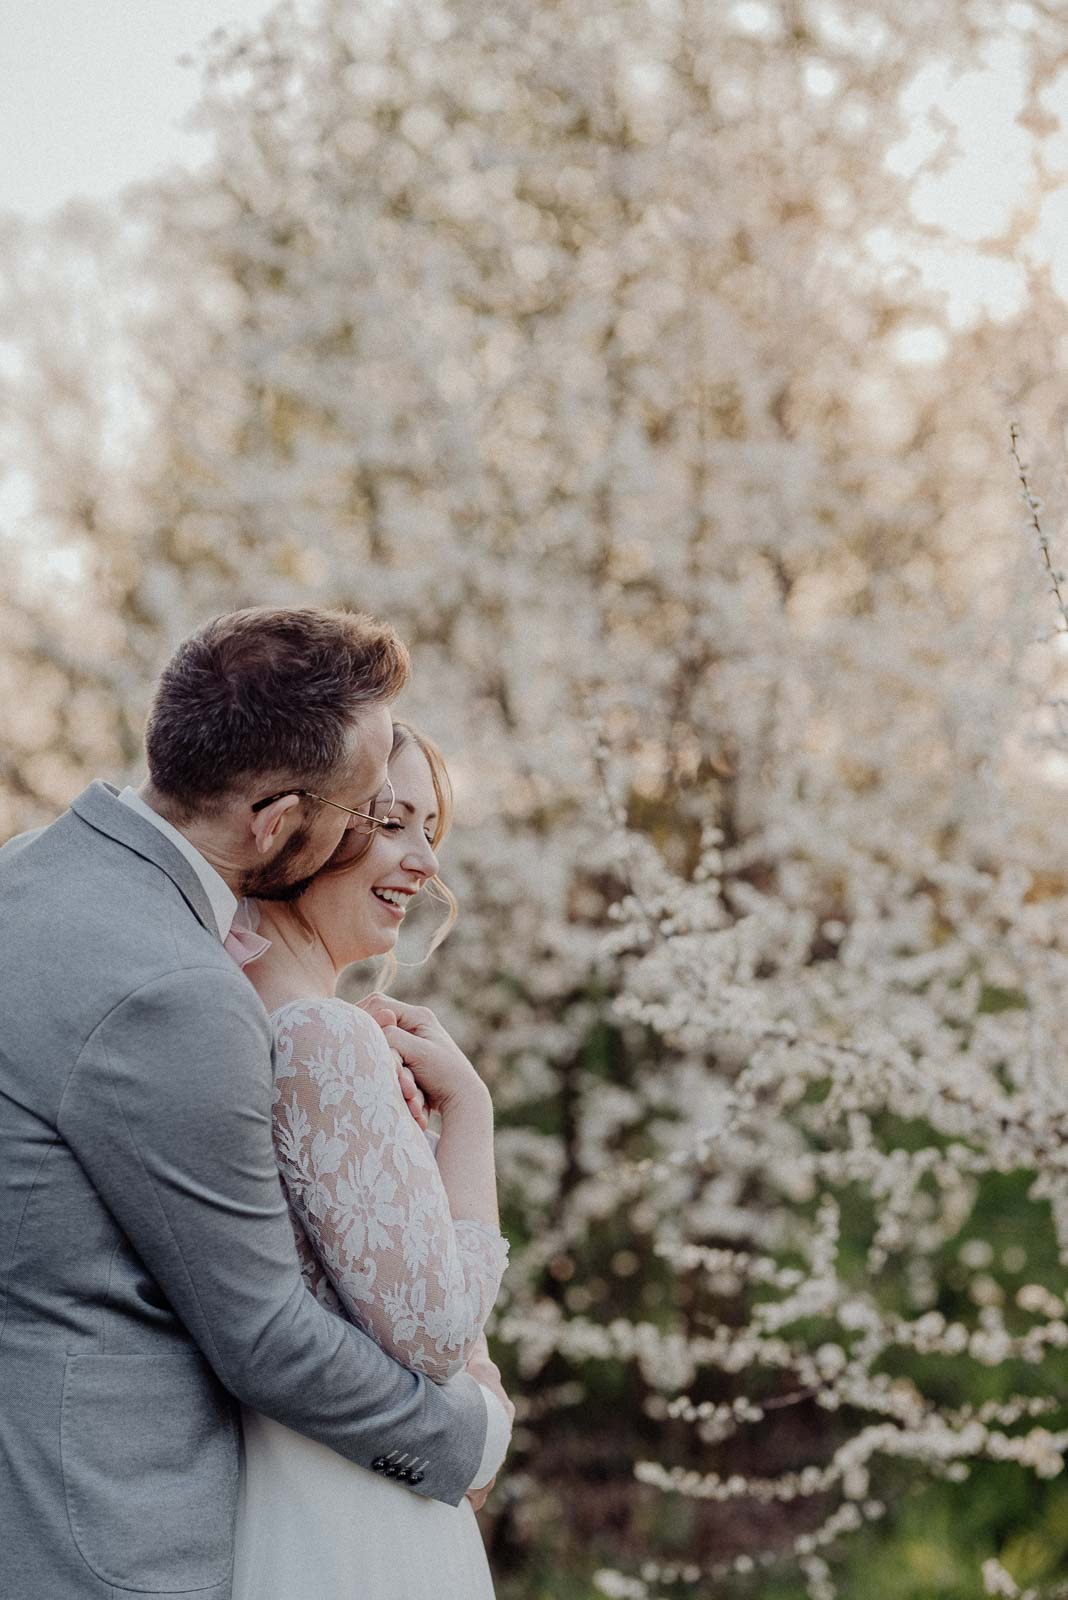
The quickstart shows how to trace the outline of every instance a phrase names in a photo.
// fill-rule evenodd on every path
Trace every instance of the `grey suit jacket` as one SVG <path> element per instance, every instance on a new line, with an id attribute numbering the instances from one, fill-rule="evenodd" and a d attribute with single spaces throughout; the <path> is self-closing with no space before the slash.
<path id="1" fill-rule="evenodd" d="M 368 1466 L 390 1451 L 427 1461 L 414 1492 L 458 1506 L 479 1465 L 486 1433 L 486 1403 L 468 1373 L 440 1386 L 395 1362 L 366 1335 L 320 1306 L 304 1287 L 271 1140 L 272 1040 L 267 1016 L 252 987 L 225 953 L 203 888 L 190 864 L 158 830 L 96 781 L 49 827 L 13 840 L 0 851 L 0 1596 L 14 1600 L 128 1600 L 163 1595 L 229 1600 L 240 1441 L 238 1400 Z"/>

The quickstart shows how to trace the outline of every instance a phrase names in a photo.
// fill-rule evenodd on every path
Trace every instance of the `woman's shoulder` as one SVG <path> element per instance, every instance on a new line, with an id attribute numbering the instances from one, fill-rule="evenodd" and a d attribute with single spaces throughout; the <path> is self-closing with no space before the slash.
<path id="1" fill-rule="evenodd" d="M 291 1037 L 304 1032 L 317 1034 L 341 1043 L 359 1040 L 373 1041 L 382 1036 L 377 1022 L 362 1008 L 336 996 L 294 999 L 271 1011 L 270 1022 L 277 1037 Z"/>
<path id="2" fill-rule="evenodd" d="M 358 1061 L 363 1059 L 368 1070 L 385 1041 L 378 1023 L 361 1008 L 336 996 L 295 999 L 271 1011 L 270 1020 L 274 1035 L 276 1079 L 292 1076 L 298 1060 L 318 1062 L 324 1069 L 337 1070 L 344 1058 L 336 1052 L 355 1048 Z"/>

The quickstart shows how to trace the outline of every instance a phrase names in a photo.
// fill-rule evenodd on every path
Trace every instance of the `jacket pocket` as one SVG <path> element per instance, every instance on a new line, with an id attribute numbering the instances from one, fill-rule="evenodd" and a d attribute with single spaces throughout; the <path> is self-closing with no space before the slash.
<path id="1" fill-rule="evenodd" d="M 199 1354 L 162 1356 L 70 1354 L 66 1361 L 61 1419 L 61 1452 L 65 1497 L 72 1533 L 84 1561 L 104 1583 L 145 1593 L 184 1593 L 230 1581 L 238 1475 L 239 1447 L 235 1406 Z"/>

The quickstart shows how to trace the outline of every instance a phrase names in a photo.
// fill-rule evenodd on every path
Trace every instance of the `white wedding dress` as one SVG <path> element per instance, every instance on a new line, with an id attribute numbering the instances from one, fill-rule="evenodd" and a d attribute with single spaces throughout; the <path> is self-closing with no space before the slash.
<path id="1" fill-rule="evenodd" d="M 401 1363 L 443 1382 L 465 1367 L 480 1379 L 495 1372 L 482 1332 L 507 1262 L 508 1244 L 498 1229 L 477 1220 L 453 1219 L 433 1153 L 434 1135 L 424 1134 L 407 1109 L 384 1035 L 368 1014 L 336 998 L 291 1003 L 272 1014 L 277 1043 L 274 1139 L 306 1283 L 325 1306 L 358 1325 Z M 236 1532 L 233 1600 L 494 1600 L 492 1580 L 475 1512 L 465 1497 L 458 1507 L 428 1499 L 255 1412 L 243 1410 L 244 1446 Z"/>

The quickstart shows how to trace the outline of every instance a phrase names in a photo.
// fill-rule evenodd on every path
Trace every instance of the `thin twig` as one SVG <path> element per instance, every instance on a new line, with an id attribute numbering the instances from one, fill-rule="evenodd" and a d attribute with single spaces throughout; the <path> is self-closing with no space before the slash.
<path id="1" fill-rule="evenodd" d="M 1028 508 L 1031 524 L 1044 560 L 1064 626 L 1056 630 L 1057 634 L 1068 633 L 1068 613 L 1060 584 L 1065 575 L 1054 568 L 1051 560 L 1049 542 L 1042 529 L 1038 516 L 1043 504 L 1033 496 L 1018 449 L 1019 429 L 1015 421 L 1010 424 L 1010 451 L 1015 463 L 1018 477 L 1022 487 L 1022 496 Z"/>

